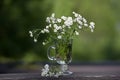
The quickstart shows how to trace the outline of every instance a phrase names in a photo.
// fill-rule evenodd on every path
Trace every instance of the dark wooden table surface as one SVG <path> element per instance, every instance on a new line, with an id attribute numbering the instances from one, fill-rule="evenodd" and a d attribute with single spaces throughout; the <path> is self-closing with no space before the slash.
<path id="1" fill-rule="evenodd" d="M 0 80 L 120 80 L 120 65 L 70 65 L 70 70 L 75 73 L 71 74 L 73 75 L 65 76 L 60 76 L 59 78 L 51 77 L 41 77 L 40 72 L 40 70 L 37 70 L 29 72 L 21 72 L 13 73 L 15 72 L 10 73 L 10 72 L 8 73 L 0 74 Z"/>

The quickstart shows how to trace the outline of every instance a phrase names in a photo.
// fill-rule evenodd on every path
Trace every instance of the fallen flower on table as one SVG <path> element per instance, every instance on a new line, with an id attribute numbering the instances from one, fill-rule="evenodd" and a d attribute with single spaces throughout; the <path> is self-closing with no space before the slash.
<path id="1" fill-rule="evenodd" d="M 42 69 L 41 76 L 48 77 L 46 76 L 53 77 L 58 77 L 63 74 L 62 73 L 58 68 L 59 67 L 53 66 L 50 67 L 48 64 L 45 64 L 44 68 Z"/>

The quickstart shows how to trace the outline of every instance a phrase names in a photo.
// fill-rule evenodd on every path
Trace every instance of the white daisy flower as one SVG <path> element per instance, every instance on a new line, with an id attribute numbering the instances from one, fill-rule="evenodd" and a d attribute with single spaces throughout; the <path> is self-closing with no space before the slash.
<path id="1" fill-rule="evenodd" d="M 52 13 L 51 17 L 55 17 L 55 13 Z"/>
<path id="2" fill-rule="evenodd" d="M 49 25 L 50 29 L 52 27 L 50 23 Z"/>
<path id="3" fill-rule="evenodd" d="M 81 29 L 83 27 L 79 25 L 78 28 Z"/>
<path id="4" fill-rule="evenodd" d="M 41 30 L 41 33 L 45 33 L 45 31 L 43 30 Z"/>
<path id="5" fill-rule="evenodd" d="M 44 45 L 46 45 L 46 43 L 44 42 L 41 43 Z"/>
<path id="6" fill-rule="evenodd" d="M 76 18 L 72 21 L 75 22 L 77 21 L 77 18 Z"/>
<path id="7" fill-rule="evenodd" d="M 50 17 L 47 17 L 46 20 L 46 22 L 50 23 L 51 21 L 50 22 Z"/>
<path id="8" fill-rule="evenodd" d="M 79 35 L 79 32 L 75 31 L 75 34 L 78 35 Z"/>
<path id="9" fill-rule="evenodd" d="M 95 27 L 95 23 L 94 22 L 90 22 L 90 26 L 88 27 L 92 30 L 90 31 L 93 32 Z"/>
<path id="10" fill-rule="evenodd" d="M 54 28 L 54 32 L 57 32 L 56 28 L 55 30 Z"/>
<path id="11" fill-rule="evenodd" d="M 42 69 L 41 76 L 49 76 L 49 65 L 47 63 L 44 67 L 44 69 Z"/>
<path id="12" fill-rule="evenodd" d="M 34 42 L 37 42 L 37 40 L 38 39 L 34 38 Z"/>
<path id="13" fill-rule="evenodd" d="M 83 19 L 83 22 L 86 23 L 87 23 L 87 21 L 84 17 Z"/>
<path id="14" fill-rule="evenodd" d="M 45 32 L 48 33 L 49 33 L 49 30 L 48 29 L 44 29 Z"/>
<path id="15" fill-rule="evenodd" d="M 62 16 L 61 19 L 66 20 L 67 18 L 68 17 Z"/>
<path id="16" fill-rule="evenodd" d="M 91 32 L 94 32 L 93 28 L 92 30 L 91 28 Z"/>
<path id="17" fill-rule="evenodd" d="M 45 69 L 49 69 L 49 65 L 47 63 L 44 67 Z"/>
<path id="18" fill-rule="evenodd" d="M 77 20 L 78 24 L 83 25 L 83 22 L 77 18 Z"/>
<path id="19" fill-rule="evenodd" d="M 62 27 L 60 26 L 58 26 L 58 30 L 62 29 Z"/>
<path id="20" fill-rule="evenodd" d="M 58 27 L 57 24 L 55 24 L 52 26 L 56 29 Z"/>
<path id="21" fill-rule="evenodd" d="M 65 32 L 60 32 L 63 34 L 65 34 Z"/>
<path id="22" fill-rule="evenodd" d="M 76 18 L 77 17 L 79 16 L 80 15 L 74 12 L 72 12 Z"/>
<path id="23" fill-rule="evenodd" d="M 64 23 L 66 26 L 70 26 L 74 24 L 73 23 L 72 17 L 68 17 L 65 21 Z"/>
<path id="24" fill-rule="evenodd" d="M 80 18 L 78 19 L 82 20 L 82 16 L 79 14 L 77 18 Z"/>
<path id="25" fill-rule="evenodd" d="M 57 19 L 57 21 L 59 24 L 62 20 L 61 19 Z"/>
<path id="26" fill-rule="evenodd" d="M 95 24 L 94 22 L 90 22 L 90 25 L 92 26 L 96 25 Z M 93 27 L 93 28 L 94 28 L 95 27 Z"/>
<path id="27" fill-rule="evenodd" d="M 62 28 L 65 28 L 65 25 L 62 25 Z"/>
<path id="28" fill-rule="evenodd" d="M 30 37 L 33 37 L 33 35 L 32 31 L 29 31 Z"/>
<path id="29" fill-rule="evenodd" d="M 48 27 L 50 26 L 46 26 L 46 29 L 50 28 Z"/>
<path id="30" fill-rule="evenodd" d="M 62 39 L 62 36 L 60 35 L 56 38 L 61 39 Z"/>
<path id="31" fill-rule="evenodd" d="M 84 26 L 87 27 L 89 25 L 85 23 Z"/>

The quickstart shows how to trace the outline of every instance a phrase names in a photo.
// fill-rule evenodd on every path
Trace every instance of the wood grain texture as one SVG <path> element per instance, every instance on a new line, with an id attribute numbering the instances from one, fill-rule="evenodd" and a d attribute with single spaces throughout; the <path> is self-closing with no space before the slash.
<path id="1" fill-rule="evenodd" d="M 85 66 L 72 66 L 71 64 L 70 69 L 70 70 L 74 72 L 72 75 L 66 76 L 60 76 L 59 78 L 51 77 L 43 77 L 40 75 L 40 71 L 36 72 L 32 73 L 34 72 L 24 73 L 12 73 L 4 74 L 0 74 L 0 80 L 120 80 L 120 66 L 87 66 L 89 65 Z"/>

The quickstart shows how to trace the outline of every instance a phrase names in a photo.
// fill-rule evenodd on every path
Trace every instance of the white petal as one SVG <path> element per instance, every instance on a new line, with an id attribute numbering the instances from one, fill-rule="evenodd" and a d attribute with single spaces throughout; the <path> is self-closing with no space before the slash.
<path id="1" fill-rule="evenodd" d="M 65 28 L 65 25 L 63 25 L 62 28 Z"/>
<path id="2" fill-rule="evenodd" d="M 78 35 L 79 35 L 79 32 L 75 31 L 75 34 Z"/>
<path id="3" fill-rule="evenodd" d="M 61 19 L 66 20 L 67 18 L 68 17 L 62 16 Z"/>
<path id="4" fill-rule="evenodd" d="M 78 28 L 81 29 L 83 27 L 79 25 Z"/>
<path id="5" fill-rule="evenodd" d="M 89 25 L 85 23 L 84 26 L 87 27 Z"/>
<path id="6" fill-rule="evenodd" d="M 58 39 L 62 39 L 62 36 L 60 35 L 59 34 Z"/>
<path id="7" fill-rule="evenodd" d="M 91 28 L 91 32 L 94 32 L 93 28 L 92 30 Z"/>
<path id="8" fill-rule="evenodd" d="M 82 16 L 79 14 L 78 18 L 81 20 L 82 20 Z"/>
<path id="9" fill-rule="evenodd" d="M 61 19 L 57 19 L 57 20 L 59 24 L 62 20 Z"/>
<path id="10" fill-rule="evenodd" d="M 68 17 L 65 21 L 64 23 L 66 26 L 70 26 L 74 24 L 73 23 L 72 17 Z"/>
<path id="11" fill-rule="evenodd" d="M 49 33 L 49 30 L 48 29 L 44 29 L 45 32 L 48 33 Z"/>
<path id="12" fill-rule="evenodd" d="M 45 69 L 49 69 L 49 65 L 47 63 L 44 67 Z"/>
<path id="13" fill-rule="evenodd" d="M 60 32 L 63 34 L 65 34 L 65 32 Z"/>
<path id="14" fill-rule="evenodd" d="M 51 17 L 55 17 L 55 13 L 52 13 Z"/>
<path id="15" fill-rule="evenodd" d="M 33 31 L 29 31 L 30 35 L 32 32 Z"/>
<path id="16" fill-rule="evenodd" d="M 78 24 L 83 25 L 83 22 L 79 20 L 77 20 Z"/>
<path id="17" fill-rule="evenodd" d="M 93 26 L 96 24 L 94 22 L 90 22 L 90 25 Z"/>
<path id="18" fill-rule="evenodd" d="M 34 42 L 37 42 L 37 40 L 38 39 L 34 38 Z"/>
<path id="19" fill-rule="evenodd" d="M 74 12 L 73 13 L 75 17 L 78 17 L 80 15 Z"/>
<path id="20" fill-rule="evenodd" d="M 56 28 L 55 30 L 54 28 L 54 32 L 57 32 Z"/>
<path id="21" fill-rule="evenodd" d="M 49 24 L 49 27 L 51 27 L 51 24 Z"/>
<path id="22" fill-rule="evenodd" d="M 46 22 L 50 23 L 51 21 L 50 22 L 50 17 L 47 17 L 46 20 Z"/>
<path id="23" fill-rule="evenodd" d="M 32 31 L 29 31 L 30 37 L 33 37 L 33 35 Z"/>
<path id="24" fill-rule="evenodd" d="M 44 42 L 41 44 L 46 45 L 46 43 Z"/>
<path id="25" fill-rule="evenodd" d="M 87 23 L 87 21 L 84 17 L 83 19 L 83 22 L 86 23 Z"/>
<path id="26" fill-rule="evenodd" d="M 41 30 L 41 33 L 45 33 L 45 31 L 43 30 Z"/>
<path id="27" fill-rule="evenodd" d="M 57 24 L 55 24 L 52 26 L 56 29 L 58 27 Z"/>
<path id="28" fill-rule="evenodd" d="M 48 27 L 50 26 L 46 26 L 46 29 L 50 28 Z"/>

